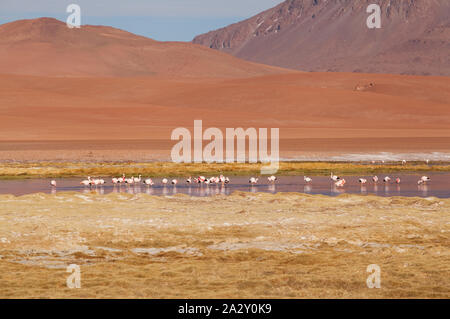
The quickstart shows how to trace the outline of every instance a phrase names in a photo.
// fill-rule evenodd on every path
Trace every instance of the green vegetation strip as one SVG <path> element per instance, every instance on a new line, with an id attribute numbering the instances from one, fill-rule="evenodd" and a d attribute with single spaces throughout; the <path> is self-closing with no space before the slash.
<path id="1" fill-rule="evenodd" d="M 61 163 L 42 162 L 38 163 L 0 163 L 0 179 L 52 178 L 99 176 L 119 176 L 124 173 L 128 176 L 136 176 L 140 175 L 154 177 L 189 176 L 206 175 L 206 176 L 222 174 L 232 176 L 259 176 L 262 164 L 235 163 L 229 164 L 215 164 L 199 163 L 185 164 L 166 162 L 138 163 L 133 162 L 123 163 Z M 327 175 L 331 172 L 342 175 L 366 175 L 398 172 L 396 173 L 421 172 L 450 172 L 450 163 L 434 162 L 429 165 L 419 162 L 410 162 L 405 165 L 398 163 L 375 164 L 363 163 L 335 162 L 281 162 L 277 175 L 311 175 L 316 176 Z"/>

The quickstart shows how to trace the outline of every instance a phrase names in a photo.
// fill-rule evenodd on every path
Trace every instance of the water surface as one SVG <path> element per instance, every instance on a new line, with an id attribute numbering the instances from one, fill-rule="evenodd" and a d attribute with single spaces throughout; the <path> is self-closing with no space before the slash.
<path id="1" fill-rule="evenodd" d="M 319 176 L 312 176 L 313 182 L 307 185 L 303 180 L 303 176 L 281 176 L 275 184 L 268 183 L 265 177 L 260 178 L 259 184 L 250 187 L 247 177 L 231 177 L 231 183 L 225 186 L 219 185 L 187 185 L 184 178 L 179 178 L 179 184 L 175 187 L 171 185 L 163 186 L 160 179 L 153 179 L 155 184 L 152 188 L 145 185 L 119 186 L 113 186 L 109 178 L 104 177 L 107 184 L 101 187 L 84 187 L 79 184 L 82 179 L 78 178 L 57 179 L 57 188 L 50 187 L 50 179 L 8 180 L 0 181 L 0 194 L 22 195 L 36 193 L 52 193 L 74 191 L 85 193 L 97 193 L 101 194 L 116 193 L 127 193 L 134 194 L 143 193 L 162 196 L 168 196 L 182 193 L 193 196 L 210 196 L 220 194 L 228 195 L 235 191 L 260 192 L 276 193 L 281 192 L 293 192 L 334 196 L 346 193 L 353 194 L 388 196 L 427 197 L 450 198 L 450 173 L 430 173 L 431 181 L 426 185 L 417 185 L 417 181 L 424 174 L 397 174 L 389 175 L 393 180 L 397 177 L 401 177 L 401 184 L 379 182 L 375 185 L 371 180 L 371 176 L 344 176 L 347 182 L 344 188 L 336 188 L 329 177 Z M 362 177 L 368 179 L 367 185 L 361 185 L 357 180 Z M 380 180 L 387 175 L 379 175 Z"/>

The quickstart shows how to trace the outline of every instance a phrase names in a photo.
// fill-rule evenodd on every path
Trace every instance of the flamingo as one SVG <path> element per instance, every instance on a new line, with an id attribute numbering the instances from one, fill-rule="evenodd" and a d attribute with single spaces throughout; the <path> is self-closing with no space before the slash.
<path id="1" fill-rule="evenodd" d="M 172 185 L 176 186 L 178 184 L 178 180 L 174 179 L 171 181 Z"/>
<path id="2" fill-rule="evenodd" d="M 93 183 L 90 176 L 86 179 L 88 180 L 84 180 L 79 183 L 83 185 L 86 187 L 87 186 L 92 186 L 92 182 Z"/>
<path id="3" fill-rule="evenodd" d="M 153 179 L 146 179 L 142 182 L 146 185 L 149 186 L 153 186 L 154 184 L 152 180 Z"/>
<path id="4" fill-rule="evenodd" d="M 420 180 L 418 181 L 421 181 L 421 184 L 425 184 L 430 181 L 431 181 L 431 178 L 430 178 L 426 176 L 422 176 Z"/>
<path id="5" fill-rule="evenodd" d="M 304 181 L 307 183 L 311 183 L 312 182 L 312 178 L 305 176 L 304 177 Z"/>
<path id="6" fill-rule="evenodd" d="M 332 171 L 330 175 L 331 180 L 333 180 L 335 182 L 339 181 L 341 178 L 339 176 L 333 175 Z"/>
<path id="7" fill-rule="evenodd" d="M 120 183 L 118 178 L 112 178 L 112 183 L 115 185 Z"/>
<path id="8" fill-rule="evenodd" d="M 345 179 L 342 179 L 340 180 L 336 182 L 335 181 L 335 186 L 338 187 L 342 187 L 344 186 L 346 182 Z"/>
<path id="9" fill-rule="evenodd" d="M 134 177 L 130 177 L 132 178 L 125 179 L 125 183 L 128 184 L 133 184 L 134 182 Z"/>
<path id="10" fill-rule="evenodd" d="M 251 177 L 249 181 L 250 184 L 257 184 L 258 182 L 258 178 Z"/>
<path id="11" fill-rule="evenodd" d="M 406 165 L 407 161 L 406 160 L 402 160 L 402 165 Z"/>
<path id="12" fill-rule="evenodd" d="M 398 176 L 395 181 L 397 183 L 395 184 L 400 184 L 401 182 L 401 180 Z"/>
<path id="13" fill-rule="evenodd" d="M 137 177 L 133 178 L 133 182 L 136 183 L 140 183 L 141 181 L 141 175 L 140 175 Z"/>
<path id="14" fill-rule="evenodd" d="M 192 183 L 192 179 L 190 176 L 186 181 L 186 183 L 191 184 Z"/>
<path id="15" fill-rule="evenodd" d="M 268 177 L 268 182 L 275 183 L 276 180 L 277 182 L 277 177 L 275 176 L 272 176 Z"/>
<path id="16" fill-rule="evenodd" d="M 361 178 L 359 179 L 359 183 L 364 184 L 368 183 L 367 182 L 367 179 Z"/>
<path id="17" fill-rule="evenodd" d="M 374 183 L 377 183 L 379 180 L 378 176 L 374 176 L 372 179 Z"/>
<path id="18" fill-rule="evenodd" d="M 125 174 L 122 174 L 122 177 L 117 178 L 118 183 L 125 183 Z"/>
<path id="19" fill-rule="evenodd" d="M 163 178 L 161 182 L 164 186 L 165 185 L 168 183 L 168 179 L 164 178 L 164 180 Z"/>
<path id="20" fill-rule="evenodd" d="M 87 180 L 83 180 L 83 181 L 79 183 L 85 186 L 90 186 L 91 184 L 91 182 Z"/>
<path id="21" fill-rule="evenodd" d="M 383 182 L 388 183 L 391 181 L 391 178 L 387 176 L 383 179 Z"/>
<path id="22" fill-rule="evenodd" d="M 201 184 L 199 183 L 204 183 L 206 180 L 207 179 L 203 176 L 199 176 L 197 179 L 198 183 Z"/>
<path id="23" fill-rule="evenodd" d="M 95 186 L 102 185 L 101 183 L 103 181 L 99 179 L 94 179 L 92 182 Z"/>
<path id="24" fill-rule="evenodd" d="M 51 180 L 50 184 L 52 187 L 56 187 L 56 181 L 55 180 Z"/>
<path id="25" fill-rule="evenodd" d="M 230 179 L 227 177 L 225 177 L 225 184 L 229 184 L 230 183 Z"/>

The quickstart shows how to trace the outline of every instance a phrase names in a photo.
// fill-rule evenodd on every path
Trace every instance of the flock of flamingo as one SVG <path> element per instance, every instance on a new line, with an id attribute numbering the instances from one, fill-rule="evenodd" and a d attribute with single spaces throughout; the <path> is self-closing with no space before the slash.
<path id="1" fill-rule="evenodd" d="M 334 182 L 336 187 L 344 187 L 346 183 L 346 180 L 332 173 L 330 175 L 331 180 Z M 426 176 L 422 176 L 418 181 L 417 184 L 420 185 L 426 184 L 426 183 L 431 181 L 430 177 Z M 386 183 L 390 183 L 392 182 L 392 178 L 388 176 L 387 176 L 383 178 L 383 182 Z M 367 184 L 368 180 L 364 178 L 359 178 L 358 181 L 361 185 Z M 380 181 L 379 180 L 378 176 L 373 176 L 372 179 L 373 183 L 377 183 Z M 308 183 L 313 182 L 311 178 L 305 176 L 304 179 L 306 183 Z M 399 177 L 395 178 L 395 183 L 397 184 L 401 184 L 401 180 Z"/>
<path id="2" fill-rule="evenodd" d="M 213 185 L 225 185 L 230 183 L 230 179 L 222 175 L 218 177 L 207 178 L 203 176 L 193 177 L 195 178 L 190 177 L 186 179 L 186 184 Z M 142 175 L 135 177 L 127 178 L 125 174 L 117 178 L 113 177 L 111 181 L 114 186 L 123 184 L 130 185 L 143 184 L 149 187 L 155 185 L 155 184 L 151 178 L 142 179 Z M 106 183 L 104 179 L 93 179 L 89 176 L 87 179 L 80 182 L 80 184 L 86 187 L 96 187 L 105 185 Z M 345 179 L 339 176 L 334 175 L 331 171 L 330 178 L 336 187 L 344 187 L 346 183 Z M 166 178 L 163 178 L 160 183 L 165 186 L 169 184 L 175 186 L 179 183 L 177 179 L 170 180 Z M 417 183 L 419 185 L 423 185 L 431 181 L 430 177 L 426 176 L 422 176 Z M 251 177 L 249 180 L 249 184 L 254 185 L 259 183 L 259 177 Z M 268 183 L 274 183 L 279 179 L 275 176 L 271 176 L 267 178 Z M 382 179 L 383 183 L 392 183 L 393 179 L 387 176 Z M 358 182 L 362 185 L 368 184 L 368 180 L 364 178 L 359 178 Z M 313 182 L 312 178 L 304 176 L 304 180 L 307 185 Z M 377 176 L 373 176 L 372 179 L 373 183 L 377 183 L 381 180 Z M 56 180 L 52 180 L 49 184 L 53 187 L 57 186 Z M 398 176 L 394 181 L 397 185 L 401 183 L 401 180 Z"/>

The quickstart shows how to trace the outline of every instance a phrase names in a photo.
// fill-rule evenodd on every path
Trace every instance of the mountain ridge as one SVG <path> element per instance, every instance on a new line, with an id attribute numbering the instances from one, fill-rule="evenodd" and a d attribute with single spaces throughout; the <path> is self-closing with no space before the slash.
<path id="1" fill-rule="evenodd" d="M 382 29 L 368 29 L 366 25 L 368 14 L 365 9 L 373 0 L 287 0 L 274 7 L 243 21 L 195 37 L 192 42 L 225 52 L 249 61 L 305 71 L 329 71 L 408 74 L 419 75 L 450 75 L 450 1 L 442 0 L 377 0 L 382 10 Z"/>

